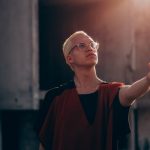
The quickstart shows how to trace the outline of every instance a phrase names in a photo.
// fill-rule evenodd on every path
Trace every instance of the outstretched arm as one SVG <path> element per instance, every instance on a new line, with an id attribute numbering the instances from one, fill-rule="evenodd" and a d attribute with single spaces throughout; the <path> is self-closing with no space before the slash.
<path id="1" fill-rule="evenodd" d="M 142 96 L 147 92 L 150 90 L 150 70 L 149 72 L 146 76 L 139 80 L 135 82 L 131 85 L 127 85 L 122 87 L 119 92 L 120 103 L 124 106 L 130 106 L 134 100 Z M 150 62 L 148 65 L 150 69 Z"/>

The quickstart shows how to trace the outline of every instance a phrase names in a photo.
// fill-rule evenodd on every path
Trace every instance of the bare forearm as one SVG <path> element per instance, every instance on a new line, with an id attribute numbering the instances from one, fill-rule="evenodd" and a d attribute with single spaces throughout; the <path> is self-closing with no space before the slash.
<path id="1" fill-rule="evenodd" d="M 135 82 L 131 85 L 126 87 L 123 87 L 120 91 L 120 99 L 121 103 L 125 106 L 129 106 L 134 100 L 142 96 L 147 92 L 149 91 L 150 87 L 150 78 L 147 76 L 145 76 L 145 77 Z"/>
<path id="2" fill-rule="evenodd" d="M 149 91 L 150 84 L 150 80 L 146 77 L 148 76 L 145 77 L 137 81 L 130 86 L 128 88 L 126 93 L 127 99 L 129 99 L 133 100 L 138 98 L 145 94 L 148 90 Z"/>

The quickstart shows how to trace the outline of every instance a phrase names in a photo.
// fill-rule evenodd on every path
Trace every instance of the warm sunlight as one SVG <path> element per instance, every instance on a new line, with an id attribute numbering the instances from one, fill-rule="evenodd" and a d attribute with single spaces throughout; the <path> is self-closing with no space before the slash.
<path id="1" fill-rule="evenodd" d="M 143 7 L 150 7 L 150 0 L 134 0 L 135 5 L 137 5 Z"/>

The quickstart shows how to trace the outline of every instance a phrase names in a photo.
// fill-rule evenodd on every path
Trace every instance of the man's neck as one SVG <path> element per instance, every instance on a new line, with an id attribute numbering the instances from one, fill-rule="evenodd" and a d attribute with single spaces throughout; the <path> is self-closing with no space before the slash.
<path id="1" fill-rule="evenodd" d="M 79 72 L 76 72 L 74 78 L 74 80 L 78 93 L 89 93 L 94 91 L 97 90 L 98 86 L 99 88 L 100 83 L 104 82 L 99 78 L 97 77 L 96 73 L 95 68 L 92 70 L 93 69 L 89 70 L 83 70 Z"/>

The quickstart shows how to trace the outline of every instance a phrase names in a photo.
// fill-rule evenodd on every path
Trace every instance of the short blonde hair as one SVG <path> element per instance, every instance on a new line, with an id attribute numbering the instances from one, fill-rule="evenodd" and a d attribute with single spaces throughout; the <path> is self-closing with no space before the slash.
<path id="1" fill-rule="evenodd" d="M 63 52 L 65 59 L 67 57 L 71 50 L 72 46 L 72 39 L 79 35 L 85 35 L 91 38 L 92 39 L 88 34 L 83 31 L 77 31 L 75 32 L 66 39 L 63 45 Z"/>

